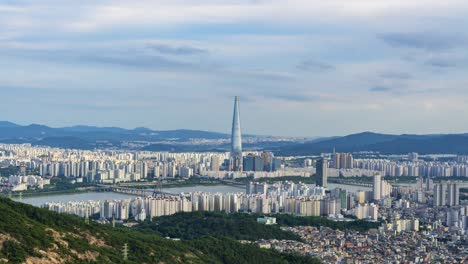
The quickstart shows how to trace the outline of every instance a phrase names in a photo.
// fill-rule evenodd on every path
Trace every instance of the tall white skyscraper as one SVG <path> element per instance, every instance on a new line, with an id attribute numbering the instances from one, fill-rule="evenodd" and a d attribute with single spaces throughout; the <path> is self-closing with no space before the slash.
<path id="1" fill-rule="evenodd" d="M 231 145 L 231 169 L 234 171 L 242 171 L 243 160 L 242 157 L 242 143 L 241 132 L 240 121 L 239 102 L 239 98 L 237 95 L 235 98 L 234 107 L 233 120 L 232 124 Z"/>
<path id="2" fill-rule="evenodd" d="M 382 179 L 380 174 L 375 174 L 373 180 L 373 199 L 376 200 L 380 200 L 382 197 Z"/>

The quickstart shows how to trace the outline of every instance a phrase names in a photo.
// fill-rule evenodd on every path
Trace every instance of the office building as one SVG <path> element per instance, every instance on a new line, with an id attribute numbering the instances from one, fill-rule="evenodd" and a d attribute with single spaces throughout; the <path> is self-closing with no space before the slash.
<path id="1" fill-rule="evenodd" d="M 326 187 L 327 186 L 328 170 L 328 162 L 326 159 L 322 158 L 316 162 L 316 182 L 318 186 Z"/>

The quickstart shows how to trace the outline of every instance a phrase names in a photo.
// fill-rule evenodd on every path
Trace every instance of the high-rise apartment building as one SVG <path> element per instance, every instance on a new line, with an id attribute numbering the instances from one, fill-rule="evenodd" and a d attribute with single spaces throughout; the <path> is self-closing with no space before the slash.
<path id="1" fill-rule="evenodd" d="M 384 180 L 382 178 L 381 174 L 375 174 L 373 180 L 373 199 L 376 200 L 380 200 L 387 197 L 391 195 L 392 188 L 391 184 Z"/>
<path id="2" fill-rule="evenodd" d="M 446 185 L 444 184 L 435 184 L 434 187 L 434 206 L 445 206 L 446 204 Z"/>
<path id="3" fill-rule="evenodd" d="M 354 166 L 354 159 L 352 154 L 350 153 L 333 153 L 332 158 L 333 164 L 333 168 L 340 169 L 352 169 Z"/>
<path id="4" fill-rule="evenodd" d="M 447 187 L 448 192 L 447 197 L 447 205 L 450 206 L 458 206 L 459 204 L 459 189 L 457 184 L 448 184 Z"/>
<path id="5" fill-rule="evenodd" d="M 459 204 L 459 189 L 457 184 L 452 183 L 446 184 L 441 183 L 439 184 L 435 184 L 434 187 L 433 205 L 438 207 L 441 206 L 458 206 Z"/>
<path id="6" fill-rule="evenodd" d="M 382 182 L 381 175 L 379 174 L 375 174 L 373 180 L 373 199 L 376 200 L 380 200 L 382 197 L 381 188 Z"/>
<path id="7" fill-rule="evenodd" d="M 213 171 L 219 171 L 220 165 L 220 159 L 218 155 L 214 155 L 212 156 L 211 157 L 210 166 L 210 170 Z"/>

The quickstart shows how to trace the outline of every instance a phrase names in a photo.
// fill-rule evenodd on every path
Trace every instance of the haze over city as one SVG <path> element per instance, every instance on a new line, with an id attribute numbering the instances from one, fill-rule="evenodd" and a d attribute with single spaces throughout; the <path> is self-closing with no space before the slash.
<path id="1" fill-rule="evenodd" d="M 22 124 L 38 123 L 58 127 L 81 124 L 132 128 L 143 126 L 158 130 L 183 128 L 223 132 L 229 132 L 232 97 L 240 95 L 243 133 L 294 136 L 331 136 L 366 131 L 386 133 L 460 133 L 468 131 L 468 123 L 463 121 L 468 115 L 466 88 L 468 83 L 466 46 L 468 38 L 463 26 L 467 24 L 468 2 L 455 0 L 399 1 L 303 1 L 137 1 L 0 1 L 0 82 L 2 119 Z"/>

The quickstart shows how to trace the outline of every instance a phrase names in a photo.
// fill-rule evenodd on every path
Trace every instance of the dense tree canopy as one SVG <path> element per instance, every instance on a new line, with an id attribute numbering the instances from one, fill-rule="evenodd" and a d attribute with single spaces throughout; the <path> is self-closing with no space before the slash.
<path id="1" fill-rule="evenodd" d="M 33 262 L 41 258 L 49 261 L 53 258 L 69 263 L 212 263 L 314 263 L 318 261 L 312 258 L 282 254 L 271 250 L 260 249 L 256 245 L 242 244 L 231 238 L 224 236 L 212 236 L 210 232 L 206 236 L 188 241 L 175 241 L 163 238 L 150 228 L 146 228 L 142 231 L 121 227 L 112 228 L 111 226 L 94 223 L 86 224 L 84 220 L 75 216 L 60 214 L 13 201 L 5 198 L 0 198 L 0 262 L 21 263 L 28 259 Z M 124 244 L 128 244 L 128 261 L 123 260 L 122 249 Z"/>

